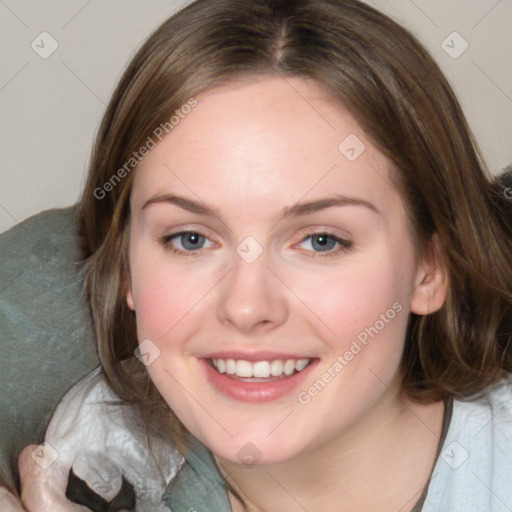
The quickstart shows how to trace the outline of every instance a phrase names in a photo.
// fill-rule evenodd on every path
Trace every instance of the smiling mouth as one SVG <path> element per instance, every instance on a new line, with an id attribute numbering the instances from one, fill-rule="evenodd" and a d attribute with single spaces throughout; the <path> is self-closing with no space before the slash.
<path id="1" fill-rule="evenodd" d="M 314 359 L 294 359 L 250 362 L 245 360 L 225 359 L 217 359 L 208 359 L 209 364 L 219 373 L 231 379 L 246 382 L 271 382 L 290 378 L 304 370 Z"/>

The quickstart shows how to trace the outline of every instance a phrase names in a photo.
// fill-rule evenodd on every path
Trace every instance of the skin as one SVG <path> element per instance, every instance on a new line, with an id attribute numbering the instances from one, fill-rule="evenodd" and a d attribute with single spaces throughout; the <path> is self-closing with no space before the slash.
<path id="1" fill-rule="evenodd" d="M 399 398 L 399 364 L 409 312 L 425 315 L 440 309 L 446 297 L 447 277 L 440 258 L 426 262 L 416 256 L 401 198 L 390 182 L 390 163 L 372 144 L 351 116 L 327 97 L 315 84 L 296 78 L 267 78 L 230 84 L 198 97 L 199 104 L 143 161 L 138 168 L 131 199 L 130 250 L 131 273 L 126 292 L 127 305 L 136 312 L 139 340 L 150 339 L 161 352 L 147 369 L 165 399 L 194 436 L 211 449 L 223 475 L 244 498 L 251 511 L 410 511 L 424 488 L 433 466 L 441 432 L 444 403 L 421 405 Z M 212 350 L 277 350 L 321 359 L 307 383 L 282 399 L 262 404 L 242 403 L 221 395 L 207 383 L 198 359 Z M 64 499 L 67 477 L 50 480 L 29 455 L 36 446 L 28 446 L 19 456 L 25 510 L 12 495 L 2 498 L 9 510 L 72 512 L 85 509 Z M 306 406 L 298 402 L 298 395 L 329 371 L 360 333 L 371 326 L 397 302 L 403 308 Z M 359 198 L 374 204 L 379 214 L 363 206 L 347 205 L 276 222 L 282 207 L 336 193 Z M 169 203 L 155 203 L 143 209 L 147 199 L 169 191 L 215 207 L 218 215 L 210 217 L 194 214 Z M 184 229 L 194 229 L 207 237 L 197 257 L 173 254 L 172 247 L 183 249 L 184 238 L 177 237 L 164 248 L 159 238 Z M 353 243 L 345 252 L 331 241 L 327 251 L 337 255 L 326 258 L 308 233 L 329 232 Z M 349 161 L 337 148 L 349 134 L 356 134 L 367 149 L 354 161 Z M 235 248 L 251 235 L 264 251 L 252 264 L 241 259 Z M 242 464 L 237 454 L 248 443 L 255 445 L 261 457 L 253 467 Z M 231 494 L 232 511 L 242 510 Z"/>
<path id="2" fill-rule="evenodd" d="M 252 511 L 411 511 L 430 475 L 439 441 L 445 404 L 419 405 L 399 397 L 399 365 L 409 313 L 430 314 L 441 307 L 446 297 L 447 275 L 440 258 L 425 262 L 416 256 L 402 200 L 390 180 L 391 166 L 348 113 L 328 98 L 316 84 L 297 78 L 264 77 L 225 85 L 198 97 L 199 105 L 143 160 L 137 171 L 132 192 L 129 254 L 131 271 L 126 294 L 127 304 L 136 314 L 139 340 L 150 339 L 161 353 L 147 369 L 162 395 L 190 432 L 211 449 L 224 475 L 249 504 Z M 260 404 L 238 402 L 219 393 L 207 381 L 199 359 L 214 350 L 273 350 L 319 358 L 320 362 L 306 384 L 282 399 Z M 396 302 L 403 308 L 306 406 L 299 403 L 296 396 L 317 381 L 350 346 L 356 336 L 376 322 Z M 281 209 L 294 203 L 326 197 L 336 193 L 358 198 L 373 204 L 379 213 L 360 205 L 337 206 L 304 216 L 277 221 Z M 167 202 L 155 202 L 143 208 L 148 199 L 164 193 L 176 193 L 216 209 L 214 217 L 193 213 Z M 326 258 L 308 233 L 331 233 L 353 243 L 345 252 L 331 242 L 328 251 L 337 255 Z M 160 239 L 188 228 L 205 236 L 192 256 L 172 253 L 172 248 L 186 250 L 188 238 L 177 236 L 165 246 Z M 349 161 L 337 148 L 349 134 L 355 134 L 367 147 L 355 161 Z M 246 263 L 235 250 L 247 236 L 252 236 L 264 251 L 253 263 Z M 236 454 L 249 443 L 255 445 L 261 457 L 256 465 L 247 468 Z M 241 510 L 230 496 L 233 510 Z"/>
<path id="3" fill-rule="evenodd" d="M 68 472 L 48 471 L 38 465 L 31 455 L 38 445 L 28 445 L 21 452 L 18 458 L 18 465 L 22 486 L 21 501 L 11 493 L 4 496 L 4 489 L 0 488 L 0 509 L 4 512 L 90 512 L 89 508 L 72 503 L 66 499 L 65 494 L 68 478 Z"/>

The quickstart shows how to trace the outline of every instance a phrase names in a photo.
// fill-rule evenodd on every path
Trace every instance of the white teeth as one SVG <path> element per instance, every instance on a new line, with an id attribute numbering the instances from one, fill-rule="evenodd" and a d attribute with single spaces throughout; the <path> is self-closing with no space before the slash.
<path id="1" fill-rule="evenodd" d="M 236 368 L 236 364 L 234 360 L 232 359 L 228 359 L 225 361 L 226 365 L 226 372 L 229 374 L 235 374 Z"/>
<path id="2" fill-rule="evenodd" d="M 269 377 L 270 375 L 270 363 L 267 361 L 258 361 L 252 365 L 252 369 L 251 370 L 252 376 L 263 378 L 264 377 Z"/>
<path id="3" fill-rule="evenodd" d="M 237 360 L 236 363 L 236 367 L 235 374 L 240 377 L 252 377 L 253 375 L 253 370 L 252 366 L 253 366 L 250 362 L 243 360 Z"/>
<path id="4" fill-rule="evenodd" d="M 221 373 L 225 373 L 236 376 L 249 378 L 253 377 L 258 378 L 264 378 L 272 376 L 277 377 L 284 375 L 291 376 L 296 370 L 300 373 L 309 363 L 311 359 L 302 359 L 298 360 L 290 359 L 285 361 L 281 360 L 265 361 L 258 361 L 254 363 L 245 360 L 223 359 L 212 359 L 213 366 Z"/>
<path id="5" fill-rule="evenodd" d="M 284 366 L 284 373 L 289 376 L 292 375 L 295 369 L 295 361 L 293 360 L 287 360 Z"/>
<path id="6" fill-rule="evenodd" d="M 309 360 L 307 359 L 302 359 L 298 361 L 297 362 L 295 366 L 295 367 L 299 372 L 305 368 L 309 362 Z"/>
<path id="7" fill-rule="evenodd" d="M 214 360 L 218 363 L 217 364 L 216 367 L 220 373 L 225 373 L 226 371 L 226 363 L 225 361 L 221 359 Z"/>
<path id="8" fill-rule="evenodd" d="M 273 376 L 279 376 L 283 373 L 284 367 L 283 362 L 280 360 L 273 360 L 270 366 L 271 374 Z"/>

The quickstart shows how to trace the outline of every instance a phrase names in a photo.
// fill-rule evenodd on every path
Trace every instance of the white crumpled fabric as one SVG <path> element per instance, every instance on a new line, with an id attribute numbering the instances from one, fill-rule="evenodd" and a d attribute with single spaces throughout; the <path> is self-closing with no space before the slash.
<path id="1" fill-rule="evenodd" d="M 55 455 L 52 449 L 56 450 L 57 459 L 48 467 L 47 471 L 60 471 L 67 475 L 72 465 L 78 477 L 84 480 L 99 494 L 109 502 L 120 490 L 123 475 L 134 486 L 137 497 L 137 512 L 169 512 L 169 508 L 161 500 L 167 485 L 185 461 L 176 449 L 160 440 L 151 438 L 151 449 L 141 422 L 133 408 L 127 406 L 109 405 L 104 402 L 116 400 L 117 396 L 108 387 L 98 367 L 72 387 L 61 400 L 52 418 L 46 433 L 47 453 Z"/>

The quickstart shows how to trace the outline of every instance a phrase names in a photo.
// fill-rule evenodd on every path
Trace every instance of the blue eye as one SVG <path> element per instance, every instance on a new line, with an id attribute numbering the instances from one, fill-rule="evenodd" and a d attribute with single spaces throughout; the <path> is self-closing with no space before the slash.
<path id="1" fill-rule="evenodd" d="M 192 252 L 197 252 L 202 249 L 204 243 L 207 238 L 196 231 L 183 231 L 160 238 L 162 245 L 169 248 L 173 253 L 182 254 L 193 256 L 197 255 Z M 175 244 L 174 239 L 177 239 L 183 248 L 176 248 L 171 246 L 171 244 Z"/>
<path id="2" fill-rule="evenodd" d="M 316 253 L 317 249 L 321 254 L 317 254 L 313 257 L 324 257 L 335 256 L 347 250 L 352 246 L 352 242 L 338 237 L 333 234 L 325 232 L 319 232 L 315 233 L 310 233 L 303 238 L 302 243 L 311 238 L 311 246 Z M 337 243 L 341 247 L 334 251 L 331 250 L 337 245 Z"/>
<path id="3" fill-rule="evenodd" d="M 159 239 L 160 243 L 175 254 L 190 256 L 199 256 L 204 246 L 205 240 L 211 242 L 208 238 L 196 231 L 183 231 L 164 236 Z M 335 256 L 347 250 L 352 246 L 352 242 L 338 237 L 333 234 L 325 232 L 314 232 L 306 235 L 300 243 L 306 242 L 306 240 L 311 239 L 311 250 L 316 253 L 313 257 L 324 257 Z M 177 240 L 182 247 L 175 247 Z M 333 250 L 337 245 L 341 246 L 337 249 Z"/>

